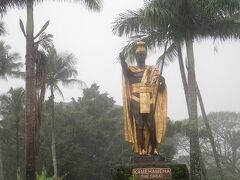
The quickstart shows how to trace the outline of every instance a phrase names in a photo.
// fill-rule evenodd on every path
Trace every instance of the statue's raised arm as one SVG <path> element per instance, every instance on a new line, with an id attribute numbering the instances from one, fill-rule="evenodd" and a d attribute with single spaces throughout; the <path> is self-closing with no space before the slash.
<path id="1" fill-rule="evenodd" d="M 128 66 L 126 62 L 126 58 L 123 52 L 122 51 L 119 55 L 120 61 L 122 68 L 123 74 L 126 75 L 130 72 L 129 71 Z"/>

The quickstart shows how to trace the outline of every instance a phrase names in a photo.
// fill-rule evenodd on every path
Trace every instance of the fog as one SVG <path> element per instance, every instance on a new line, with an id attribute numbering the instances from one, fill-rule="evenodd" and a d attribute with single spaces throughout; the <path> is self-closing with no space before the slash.
<path id="1" fill-rule="evenodd" d="M 101 92 L 108 92 L 109 96 L 114 98 L 117 104 L 122 104 L 121 67 L 117 60 L 118 55 L 121 49 L 126 43 L 127 38 L 119 38 L 112 33 L 112 23 L 119 13 L 126 11 L 128 9 L 136 9 L 142 6 L 143 1 L 137 0 L 124 0 L 118 1 L 104 1 L 102 11 L 98 13 L 91 12 L 87 10 L 80 4 L 58 3 L 51 3 L 49 2 L 37 5 L 34 10 L 35 30 L 35 35 L 39 31 L 44 23 L 50 19 L 50 24 L 46 32 L 54 35 L 53 41 L 55 46 L 58 51 L 67 51 L 75 54 L 78 59 L 78 63 L 77 68 L 79 73 L 78 78 L 84 81 L 89 86 L 95 82 L 100 86 Z M 240 112 L 240 79 L 239 81 L 240 73 L 239 69 L 240 65 L 239 57 L 240 49 L 239 41 L 229 41 L 221 42 L 217 40 L 215 42 L 210 39 L 204 41 L 194 42 L 194 51 L 196 64 L 196 76 L 202 95 L 207 113 L 219 111 L 229 111 Z M 164 68 L 163 75 L 166 80 L 168 88 L 168 116 L 172 119 L 179 120 L 187 117 L 187 109 L 177 59 L 175 61 Z M 7 15 L 3 17 L 3 21 L 5 22 L 8 34 L 0 39 L 11 45 L 12 51 L 20 52 L 23 63 L 25 60 L 25 40 L 19 26 L 19 18 L 21 18 L 25 25 L 26 19 L 26 9 L 20 10 L 15 9 L 10 11 Z M 9 79 L 8 82 L 0 81 L 0 93 L 5 93 L 11 87 L 25 86 L 22 80 Z M 82 95 L 82 90 L 78 87 L 63 88 L 64 97 L 64 101 L 69 101 L 72 97 L 77 98 Z M 162 51 L 156 49 L 156 52 L 148 55 L 147 64 L 154 64 L 157 57 L 161 55 Z M 57 100 L 62 102 L 60 95 Z M 185 48 L 183 51 L 185 57 Z"/>

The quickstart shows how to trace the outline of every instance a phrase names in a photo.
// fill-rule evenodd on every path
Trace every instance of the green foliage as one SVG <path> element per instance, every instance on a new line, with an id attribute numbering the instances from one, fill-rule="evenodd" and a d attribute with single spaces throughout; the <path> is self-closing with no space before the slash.
<path id="1" fill-rule="evenodd" d="M 18 167 L 17 174 L 17 180 L 23 180 L 21 176 L 20 169 Z"/>
<path id="2" fill-rule="evenodd" d="M 169 119 L 168 119 L 167 123 L 167 127 L 166 134 L 165 138 L 162 144 L 160 144 L 160 153 L 164 158 L 165 156 L 166 161 L 171 162 L 174 157 L 174 156 L 177 152 L 177 147 L 176 145 L 178 141 L 178 133 L 176 128 L 175 127 L 175 123 Z"/>
<path id="3" fill-rule="evenodd" d="M 56 124 L 57 146 L 57 153 L 59 157 L 59 171 L 61 176 L 66 174 L 65 179 L 96 179 L 106 179 L 111 177 L 111 169 L 116 166 L 129 163 L 129 158 L 132 154 L 130 145 L 124 142 L 123 135 L 122 112 L 122 107 L 114 104 L 114 100 L 105 93 L 100 93 L 98 84 L 92 84 L 90 88 L 85 89 L 82 97 L 77 100 L 73 99 L 67 103 L 56 103 L 56 119 L 58 123 Z M 1 114 L 5 118 L 1 122 L 2 129 L 1 130 L 4 169 L 5 175 L 9 180 L 17 178 L 13 172 L 16 172 L 16 139 L 15 135 L 16 131 L 13 114 L 18 114 L 11 110 L 11 106 L 4 106 L 5 102 L 2 98 L 1 103 L 2 110 Z M 218 137 L 219 141 L 226 142 L 225 146 L 229 149 L 238 145 L 239 136 L 236 130 L 239 128 L 239 113 L 218 112 L 209 114 L 208 117 L 213 128 L 213 133 L 217 136 L 219 131 L 224 132 L 218 135 L 225 135 L 225 140 Z M 52 174 L 52 167 L 50 145 L 51 142 L 49 114 L 49 101 L 47 101 L 45 107 L 43 118 L 43 122 L 38 169 L 45 164 L 48 174 Z M 161 145 L 160 149 L 161 155 L 172 158 L 176 150 L 175 145 L 179 142 L 175 136 L 180 136 L 181 130 L 185 135 L 184 127 L 187 126 L 186 122 L 173 122 L 169 120 L 165 142 Z M 21 157 L 20 159 L 21 167 L 24 165 L 24 123 L 22 118 L 20 121 L 20 151 Z M 225 168 L 226 176 L 230 179 L 237 179 L 238 174 L 233 172 L 230 164 Z M 202 134 L 201 139 L 202 147 L 209 146 L 202 127 L 202 123 L 200 120 L 200 131 Z M 203 157 L 211 162 L 211 155 L 204 151 Z M 15 96 L 13 92 L 18 92 L 17 90 L 10 90 L 8 95 L 11 99 Z M 214 177 L 217 173 L 216 168 L 210 177 Z M 21 100 L 16 100 L 12 105 L 16 106 Z M 19 108 L 21 112 L 23 118 L 23 108 Z M 221 150 L 224 154 L 224 145 Z M 43 172 L 38 175 L 42 176 Z M 21 172 L 25 171 L 21 168 Z M 15 95 L 19 98 L 21 96 Z M 120 174 L 124 172 L 119 171 Z"/>
<path id="4" fill-rule="evenodd" d="M 47 172 L 45 168 L 46 167 L 43 167 L 42 172 L 40 174 L 36 173 L 36 180 L 54 180 L 54 178 L 52 177 L 47 177 Z"/>
<path id="5" fill-rule="evenodd" d="M 15 7 L 22 8 L 26 6 L 26 1 L 24 0 L 2 0 L 1 2 L 0 11 L 0 15 L 7 13 L 7 10 L 11 8 L 17 8 Z M 68 1 L 71 2 L 78 2 L 82 4 L 88 9 L 94 11 L 100 11 L 102 6 L 101 0 L 78 0 L 74 1 Z M 43 0 L 34 0 L 34 2 L 43 2 Z"/>
<path id="6" fill-rule="evenodd" d="M 47 57 L 47 85 L 49 88 L 51 87 L 63 96 L 63 95 L 59 87 L 59 83 L 61 83 L 64 85 L 71 85 L 75 83 L 77 83 L 81 85 L 85 84 L 81 81 L 75 78 L 78 74 L 76 67 L 77 58 L 72 54 L 70 53 L 58 53 L 54 47 L 50 47 L 52 48 L 48 48 Z"/>
<path id="7" fill-rule="evenodd" d="M 239 180 L 240 174 L 236 174 L 234 175 L 230 173 L 225 173 L 225 178 L 231 180 Z M 208 178 L 210 179 L 208 180 L 219 180 L 219 176 L 212 176 Z"/>
<path id="8" fill-rule="evenodd" d="M 213 136 L 215 140 L 215 144 L 222 163 L 225 174 L 228 179 L 233 179 L 239 175 L 240 171 L 240 153 L 239 155 L 240 141 L 239 139 L 240 135 L 240 114 L 232 112 L 219 112 L 215 113 L 211 113 L 207 115 L 210 122 L 212 129 Z M 206 131 L 205 127 L 202 123 L 202 119 L 200 119 L 200 129 L 202 134 L 201 143 L 202 151 L 204 155 L 205 160 L 212 170 L 215 170 L 215 166 L 213 166 L 213 160 L 212 151 L 210 147 L 208 136 L 208 132 Z"/>
<path id="9" fill-rule="evenodd" d="M 76 0 L 82 3 L 84 6 L 85 4 L 85 7 L 91 10 L 96 11 L 100 11 L 102 6 L 101 0 Z"/>
<path id="10" fill-rule="evenodd" d="M 239 178 L 240 166 L 239 167 L 240 157 L 239 151 L 240 143 L 239 138 L 240 130 L 239 132 L 240 126 L 240 114 L 233 112 L 214 112 L 207 115 L 212 131 L 215 143 L 216 149 L 218 153 L 221 160 L 223 172 L 226 179 L 235 179 Z M 205 125 L 203 121 L 202 117 L 199 117 L 199 132 L 200 144 L 202 155 L 202 157 L 207 168 L 207 173 L 210 179 L 219 179 L 218 172 L 213 155 L 208 133 L 210 133 L 206 129 Z M 178 124 L 181 133 L 179 135 L 180 139 L 179 140 L 177 149 L 185 155 L 178 156 L 178 162 L 189 164 L 189 137 L 188 139 L 189 134 L 187 129 L 189 120 L 184 120 L 181 122 L 174 122 Z"/>
<path id="11" fill-rule="evenodd" d="M 9 180 L 16 179 L 17 175 L 17 171 L 19 176 L 24 168 L 24 154 L 25 148 L 24 143 L 25 139 L 24 132 L 24 102 L 25 94 L 24 89 L 20 88 L 12 89 L 12 88 L 5 94 L 0 96 L 0 112 L 2 119 L 0 122 L 0 140 L 1 145 L 0 145 L 2 153 L 2 159 L 4 174 Z"/>
<path id="12" fill-rule="evenodd" d="M 59 172 L 59 176 L 68 173 L 66 179 L 89 179 L 106 179 L 106 177 L 110 177 L 110 168 L 115 164 L 125 162 L 128 160 L 128 156 L 124 155 L 131 153 L 130 148 L 123 140 L 123 136 L 122 131 L 123 127 L 122 122 L 122 108 L 114 104 L 114 100 L 108 97 L 108 93 L 100 93 L 99 88 L 95 83 L 89 88 L 84 89 L 83 97 L 79 98 L 76 102 L 74 98 L 70 103 L 55 103 L 56 125 L 55 131 L 56 133 L 56 144 Z M 49 108 L 49 101 L 47 101 L 45 114 L 43 120 L 42 129 L 45 136 L 40 152 L 40 159 L 45 159 L 50 149 L 42 147 L 49 145 L 51 137 L 49 131 L 49 127 L 50 123 L 48 114 L 50 113 Z M 52 170 L 51 165 L 46 164 L 47 169 L 51 172 Z"/>
<path id="13" fill-rule="evenodd" d="M 240 39 L 240 25 L 239 21 L 240 3 L 238 0 L 224 1 L 226 0 L 211 0 L 207 1 L 203 0 L 161 0 L 150 0 L 145 2 L 144 6 L 134 11 L 127 10 L 127 11 L 120 14 L 113 23 L 113 33 L 119 36 L 125 36 L 130 37 L 129 42 L 122 50 L 127 58 L 130 62 L 134 60 L 134 55 L 136 42 L 140 40 L 144 41 L 149 50 L 155 50 L 155 48 L 162 48 L 166 41 L 167 33 L 168 31 L 168 37 L 170 46 L 166 54 L 166 60 L 172 60 L 176 55 L 176 43 L 182 43 L 186 38 L 186 34 L 190 32 L 194 39 L 200 40 L 207 38 L 211 38 L 215 39 L 218 38 L 222 40 L 231 39 Z"/>
<path id="14" fill-rule="evenodd" d="M 18 53 L 14 52 L 15 53 L 10 52 L 11 47 L 10 46 L 5 44 L 5 42 L 1 41 L 0 42 L 0 78 L 6 80 L 7 80 L 7 77 L 11 77 L 18 78 L 23 76 L 23 73 L 19 71 L 23 65 L 21 62 L 18 62 L 19 58 L 20 60 L 20 56 Z"/>
<path id="15" fill-rule="evenodd" d="M 132 174 L 131 168 L 124 166 L 119 166 L 121 167 L 114 168 L 112 171 L 112 179 L 115 180 L 124 180 L 128 179 L 130 180 L 134 179 L 133 175 Z"/>
<path id="16" fill-rule="evenodd" d="M 101 93 L 97 84 L 93 84 L 88 88 L 84 89 L 83 96 L 66 103 L 63 102 L 55 103 L 55 116 L 56 122 L 55 126 L 56 144 L 56 150 L 58 161 L 58 165 L 59 177 L 63 176 L 67 180 L 90 180 L 101 179 L 99 180 L 111 179 L 111 170 L 115 167 L 121 165 L 128 164 L 130 159 L 133 154 L 131 149 L 131 145 L 124 141 L 122 107 L 115 104 L 115 101 L 106 93 Z M 37 168 L 41 173 L 37 176 L 42 177 L 53 176 L 52 160 L 51 153 L 51 105 L 50 100 L 45 102 L 42 120 L 40 146 Z M 0 121 L 2 127 L 1 132 L 3 151 L 3 161 L 5 176 L 10 180 L 16 179 L 16 166 L 16 129 L 12 120 L 5 118 L 4 121 Z M 174 125 L 170 120 L 167 136 L 164 147 L 161 152 L 168 155 L 172 158 L 174 150 L 172 151 L 175 140 L 172 134 L 174 131 Z M 21 140 L 20 147 L 20 152 L 21 156 L 20 161 L 21 167 L 24 166 L 24 153 L 25 149 L 24 134 L 24 122 L 22 118 L 20 124 L 21 130 L 19 136 Z M 24 172 L 23 167 L 20 172 Z M 46 169 L 42 170 L 43 165 Z"/>

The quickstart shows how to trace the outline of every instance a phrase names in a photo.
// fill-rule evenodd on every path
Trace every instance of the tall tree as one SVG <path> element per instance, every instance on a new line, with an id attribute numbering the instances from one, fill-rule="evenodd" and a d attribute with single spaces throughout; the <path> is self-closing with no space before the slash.
<path id="1" fill-rule="evenodd" d="M 237 16 L 239 12 L 239 1 L 234 1 L 228 2 L 220 0 L 216 1 L 206 1 L 186 0 L 176 1 L 172 0 L 168 1 L 151 0 L 146 2 L 144 8 L 136 11 L 129 11 L 126 13 L 122 13 L 115 22 L 113 30 L 116 33 L 120 36 L 125 35 L 137 35 L 133 37 L 136 39 L 148 40 L 147 43 L 149 47 L 152 47 L 162 45 L 165 38 L 165 34 L 169 31 L 169 40 L 171 43 L 178 42 L 185 42 L 188 60 L 188 90 L 187 94 L 189 115 L 190 147 L 191 177 L 194 179 L 200 179 L 200 160 L 199 162 L 200 155 L 198 139 L 197 103 L 195 72 L 193 44 L 194 39 L 199 38 L 213 37 L 215 38 L 219 37 L 223 39 L 230 37 L 239 38 L 240 31 L 239 30 L 239 23 L 236 22 Z"/>
<path id="2" fill-rule="evenodd" d="M 54 99 L 54 91 L 57 91 L 63 98 L 63 94 L 59 86 L 60 82 L 61 84 L 66 86 L 69 85 L 76 83 L 83 85 L 84 83 L 81 81 L 74 78 L 78 75 L 77 70 L 75 66 L 76 64 L 76 59 L 74 55 L 69 53 L 61 54 L 57 53 L 56 49 L 52 48 L 51 47 L 48 51 L 47 58 L 47 86 L 49 87 L 51 96 L 50 95 L 51 109 L 51 126 L 52 140 L 51 145 L 52 155 L 54 174 L 54 178 L 58 180 L 57 160 L 56 153 L 56 149 L 55 128 L 55 120 Z"/>
<path id="3" fill-rule="evenodd" d="M 14 52 L 15 53 L 10 52 L 11 47 L 10 46 L 5 44 L 5 42 L 1 41 L 0 42 L 0 78 L 6 80 L 7 80 L 8 77 L 11 77 L 18 78 L 23 76 L 23 73 L 19 71 L 23 65 L 19 62 L 17 61 L 20 59 L 20 55 L 18 53 Z M 0 22 L 0 35 L 4 35 L 6 32 L 4 24 L 1 20 Z M 3 170 L 1 154 L 0 155 L 0 179 L 3 179 Z M 1 152 L 1 143 L 0 145 L 0 154 Z"/>
<path id="4" fill-rule="evenodd" d="M 36 126 L 36 110 L 35 106 L 36 102 L 35 103 L 36 92 L 32 91 L 35 89 L 35 72 L 34 49 L 34 40 L 37 36 L 34 36 L 34 25 L 33 6 L 34 2 L 43 2 L 39 0 L 2 0 L 0 4 L 0 13 L 6 13 L 8 8 L 21 7 L 26 7 L 27 11 L 27 15 L 26 32 L 24 32 L 26 39 L 26 96 L 26 152 L 27 156 L 26 167 L 26 180 L 35 180 L 36 162 L 36 140 L 35 136 L 36 136 L 35 130 Z M 101 9 L 101 0 L 76 0 L 86 6 L 88 9 L 98 11 Z"/>
<path id="5" fill-rule="evenodd" d="M 225 179 L 237 179 L 236 177 L 239 177 L 240 169 L 239 163 L 240 161 L 240 156 L 239 152 L 240 142 L 238 137 L 240 134 L 239 128 L 240 123 L 239 118 L 239 113 L 229 112 L 218 112 L 214 113 L 209 113 L 206 118 L 209 119 L 210 124 L 212 127 L 212 135 L 215 140 L 216 148 L 221 159 L 224 169 L 224 173 Z M 208 133 L 207 127 L 204 126 L 204 116 L 200 121 L 200 132 L 202 131 L 203 138 L 201 138 L 201 145 L 203 152 L 207 158 L 205 159 L 209 167 L 208 169 L 214 169 L 217 167 L 213 163 L 213 158 L 214 152 L 209 148 L 211 145 L 211 139 L 207 139 Z M 231 178 L 230 176 L 236 176 L 234 177 Z"/>
<path id="6" fill-rule="evenodd" d="M 24 97 L 25 93 L 23 88 L 12 89 L 12 87 L 7 93 L 6 95 L 1 95 L 0 98 L 0 114 L 8 120 L 10 120 L 14 121 L 16 132 L 15 136 L 16 142 L 16 167 L 15 169 L 17 175 L 17 170 L 20 166 L 19 160 L 20 154 L 19 132 L 19 126 L 20 120 L 24 119 L 23 118 L 24 102 Z"/>

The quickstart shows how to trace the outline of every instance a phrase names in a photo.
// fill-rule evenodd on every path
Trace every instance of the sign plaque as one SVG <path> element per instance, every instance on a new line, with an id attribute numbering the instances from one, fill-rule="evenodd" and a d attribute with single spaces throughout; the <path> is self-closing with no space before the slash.
<path id="1" fill-rule="evenodd" d="M 135 168 L 132 170 L 132 174 L 138 179 L 136 180 L 146 180 L 150 179 L 159 180 L 170 180 L 171 178 L 171 168 Z"/>

